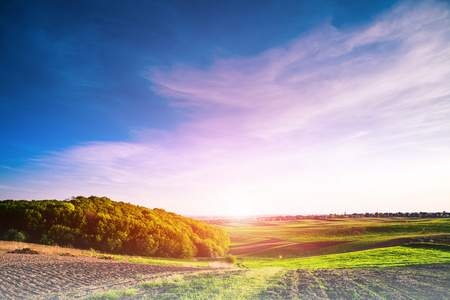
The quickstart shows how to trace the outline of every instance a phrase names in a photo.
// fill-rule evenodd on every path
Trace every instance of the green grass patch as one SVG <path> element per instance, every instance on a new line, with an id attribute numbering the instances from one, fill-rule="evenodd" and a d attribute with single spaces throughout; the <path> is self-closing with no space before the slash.
<path id="1" fill-rule="evenodd" d="M 141 288 L 145 288 L 162 287 L 167 286 L 174 285 L 183 281 L 184 276 L 179 274 L 173 274 L 175 275 L 171 275 L 160 277 L 158 277 L 154 279 L 141 284 L 139 287 Z"/>
<path id="2" fill-rule="evenodd" d="M 446 249 L 426 247 L 417 247 L 399 246 L 397 247 L 383 248 L 347 253 L 308 257 L 295 259 L 275 260 L 263 262 L 259 261 L 245 261 L 244 266 L 251 268 L 280 267 L 294 269 L 320 269 L 355 268 L 378 267 L 385 267 L 411 265 L 425 264 L 450 263 L 450 251 Z"/>
<path id="3" fill-rule="evenodd" d="M 90 296 L 86 299 L 95 300 L 103 300 L 116 299 L 120 299 L 126 297 L 134 296 L 136 294 L 137 290 L 138 289 L 126 289 L 122 290 L 114 290 L 96 294 Z"/>
<path id="4" fill-rule="evenodd" d="M 251 299 L 256 297 L 263 291 L 277 282 L 278 278 L 284 274 L 286 270 L 275 268 L 265 268 L 262 269 L 206 272 L 201 274 L 189 275 L 173 278 L 162 278 L 153 280 L 142 284 L 140 288 L 152 289 L 151 299 Z"/>

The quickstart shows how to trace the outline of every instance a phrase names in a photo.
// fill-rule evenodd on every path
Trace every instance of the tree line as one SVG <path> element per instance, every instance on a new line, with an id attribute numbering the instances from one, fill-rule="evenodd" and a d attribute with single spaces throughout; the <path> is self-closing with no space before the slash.
<path id="1" fill-rule="evenodd" d="M 152 209 L 127 203 L 113 201 L 108 198 L 92 196 L 88 198 L 80 196 L 69 201 L 49 200 L 29 201 L 23 200 L 17 201 L 9 200 L 0 201 L 0 238 L 7 239 L 24 239 L 28 242 L 86 249 L 93 249 L 109 253 L 148 256 L 182 258 L 197 257 L 215 257 L 224 255 L 230 243 L 229 236 L 224 230 L 194 219 L 181 216 L 158 208 Z"/>

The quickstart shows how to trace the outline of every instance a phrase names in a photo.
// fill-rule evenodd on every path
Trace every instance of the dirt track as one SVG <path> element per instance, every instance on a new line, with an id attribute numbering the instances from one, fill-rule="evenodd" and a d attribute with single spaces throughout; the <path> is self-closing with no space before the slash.
<path id="1" fill-rule="evenodd" d="M 160 275 L 166 273 L 178 272 L 182 273 L 203 270 L 197 268 L 175 267 L 150 265 L 130 263 L 114 261 L 107 261 L 96 258 L 84 257 L 67 257 L 51 255 L 7 254 L 0 254 L 0 299 L 37 299 L 44 295 L 75 290 L 84 290 L 89 291 L 101 285 L 106 285 L 111 286 L 122 283 L 128 280 L 136 281 L 137 277 L 147 278 L 152 275 Z"/>

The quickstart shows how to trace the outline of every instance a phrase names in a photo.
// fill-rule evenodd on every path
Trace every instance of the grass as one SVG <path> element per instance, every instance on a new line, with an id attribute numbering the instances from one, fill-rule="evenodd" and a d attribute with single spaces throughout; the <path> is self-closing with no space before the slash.
<path id="1" fill-rule="evenodd" d="M 340 253 L 352 251 L 377 243 L 400 238 L 416 238 L 448 234 L 450 233 L 450 219 L 399 218 L 374 218 L 307 220 L 302 220 L 253 223 L 227 224 L 220 225 L 230 234 L 231 249 L 251 249 L 255 243 L 270 244 L 269 239 L 275 239 L 273 246 L 262 250 L 254 251 L 245 254 L 235 255 L 239 258 L 246 258 L 273 259 L 281 255 L 286 258 L 295 258 Z M 291 247 L 300 243 L 321 242 L 336 241 L 347 242 L 327 247 L 319 247 L 305 250 L 300 247 Z"/>
<path id="2" fill-rule="evenodd" d="M 204 272 L 188 275 L 171 275 L 154 279 L 131 287 L 132 292 L 127 295 L 120 290 L 111 290 L 92 295 L 89 299 L 116 299 L 120 297 L 126 299 L 450 299 L 448 264 L 418 265 L 402 267 L 371 268 L 335 269 L 309 269 L 267 268 L 258 269 Z"/>
<path id="3" fill-rule="evenodd" d="M 435 248 L 417 245 L 413 247 L 402 246 L 383 248 L 346 253 L 318 256 L 293 259 L 265 261 L 245 261 L 244 266 L 251 268 L 280 267 L 294 269 L 320 269 L 357 268 L 380 267 L 386 267 L 412 265 L 444 263 L 450 263 L 450 251 L 447 247 Z"/>
<path id="4" fill-rule="evenodd" d="M 278 278 L 284 276 L 285 270 L 278 268 L 266 268 L 262 269 L 225 271 L 219 271 L 193 275 L 188 275 L 165 279 L 157 279 L 144 283 L 140 287 L 155 292 L 151 293 L 151 299 L 248 299 L 256 298 L 255 297 L 277 282 Z"/>
<path id="5" fill-rule="evenodd" d="M 171 275 L 162 277 L 157 277 L 149 281 L 143 282 L 140 286 L 141 288 L 145 288 L 162 287 L 167 286 L 178 283 L 178 282 L 182 282 L 184 276 L 180 274 L 175 274 Z"/>
<path id="6" fill-rule="evenodd" d="M 116 299 L 120 299 L 126 297 L 134 296 L 136 294 L 137 290 L 138 289 L 124 289 L 122 290 L 112 290 L 101 293 L 97 293 L 90 296 L 86 299 L 95 300 L 101 300 Z"/>

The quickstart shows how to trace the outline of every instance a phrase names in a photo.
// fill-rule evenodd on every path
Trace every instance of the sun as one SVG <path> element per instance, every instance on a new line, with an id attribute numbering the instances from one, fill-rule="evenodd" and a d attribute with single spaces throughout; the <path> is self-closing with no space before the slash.
<path id="1" fill-rule="evenodd" d="M 241 194 L 239 195 L 234 195 L 231 197 L 227 197 L 226 202 L 225 214 L 229 216 L 236 217 L 243 217 L 250 216 L 255 214 L 255 209 L 254 202 L 253 198 L 245 194 Z"/>
<path id="2" fill-rule="evenodd" d="M 238 203 L 234 205 L 233 210 L 233 215 L 237 217 L 242 217 L 249 216 L 253 213 L 251 213 L 251 209 L 249 209 L 248 205 L 245 205 L 245 203 Z"/>

